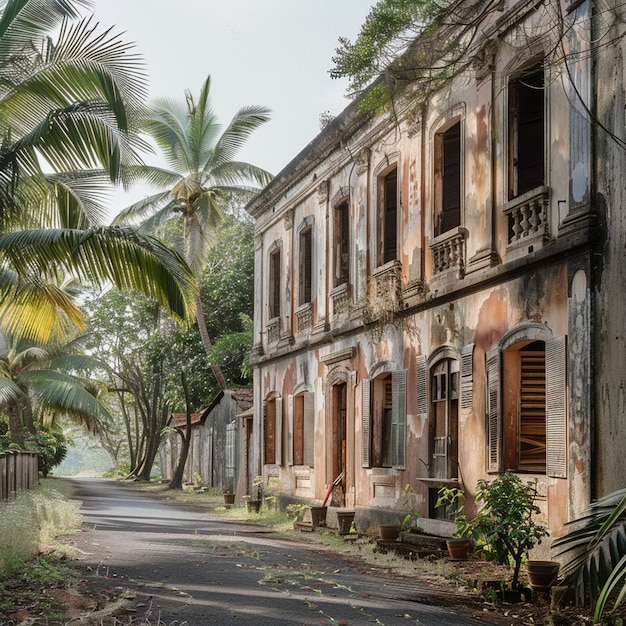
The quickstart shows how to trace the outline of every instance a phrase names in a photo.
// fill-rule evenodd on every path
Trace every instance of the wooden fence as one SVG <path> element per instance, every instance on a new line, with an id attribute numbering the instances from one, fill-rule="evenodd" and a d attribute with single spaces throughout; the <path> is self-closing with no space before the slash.
<path id="1" fill-rule="evenodd" d="M 30 489 L 38 484 L 38 454 L 34 452 L 15 451 L 0 452 L 0 500 L 5 500 L 18 491 Z"/>

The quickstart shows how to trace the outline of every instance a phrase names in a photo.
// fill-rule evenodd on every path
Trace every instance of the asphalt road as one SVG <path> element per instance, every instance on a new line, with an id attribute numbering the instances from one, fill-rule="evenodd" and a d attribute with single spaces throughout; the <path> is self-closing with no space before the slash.
<path id="1" fill-rule="evenodd" d="M 325 548 L 277 538 L 275 534 L 261 528 L 237 523 L 205 513 L 181 508 L 111 481 L 99 479 L 74 479 L 75 497 L 81 500 L 86 532 L 80 534 L 81 559 L 94 575 L 126 590 L 134 603 L 132 624 L 179 626 L 250 624 L 261 626 L 340 624 L 355 625 L 376 624 L 380 626 L 419 624 L 425 626 L 479 625 L 484 623 L 457 609 L 420 604 L 415 580 L 373 573 L 363 564 L 348 560 Z"/>

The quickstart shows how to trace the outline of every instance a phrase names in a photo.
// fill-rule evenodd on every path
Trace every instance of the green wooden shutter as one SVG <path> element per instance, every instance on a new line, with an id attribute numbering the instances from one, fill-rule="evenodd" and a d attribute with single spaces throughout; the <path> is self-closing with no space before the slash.
<path id="1" fill-rule="evenodd" d="M 314 466 L 314 442 L 315 424 L 314 401 L 314 395 L 311 391 L 304 394 L 304 410 L 303 423 L 304 431 L 303 435 L 304 439 L 303 448 L 303 461 L 305 465 Z"/>
<path id="2" fill-rule="evenodd" d="M 486 357 L 487 371 L 487 450 L 488 454 L 487 463 L 487 471 L 494 472 L 500 471 L 501 467 L 502 449 L 502 434 L 501 385 L 501 354 L 499 348 L 497 347 L 488 352 Z"/>
<path id="3" fill-rule="evenodd" d="M 362 388 L 362 434 L 362 467 L 370 467 L 371 461 L 371 389 L 372 381 L 369 379 L 363 379 L 361 384 Z"/>
<path id="4" fill-rule="evenodd" d="M 399 370 L 392 373 L 392 467 L 398 469 L 405 469 L 406 461 L 406 392 L 407 370 Z"/>
<path id="5" fill-rule="evenodd" d="M 426 418 L 428 413 L 427 390 L 427 370 L 426 357 L 421 355 L 416 358 L 417 366 L 417 387 L 416 391 L 417 397 L 417 412 L 420 417 Z"/>
<path id="6" fill-rule="evenodd" d="M 546 473 L 552 477 L 567 478 L 567 473 L 567 340 L 566 335 L 546 340 Z"/>
<path id="7" fill-rule="evenodd" d="M 471 343 L 464 346 L 461 353 L 461 409 L 471 409 L 473 401 L 473 355 L 475 344 Z"/>
<path id="8" fill-rule="evenodd" d="M 278 466 L 282 464 L 282 441 L 283 421 L 282 398 L 276 398 L 275 403 L 275 410 L 276 414 L 275 419 L 276 428 L 275 435 L 275 462 Z"/>
<path id="9" fill-rule="evenodd" d="M 294 461 L 294 454 L 293 450 L 294 438 L 294 395 L 288 395 L 287 397 L 288 439 L 287 462 L 289 466 L 293 465 Z"/>

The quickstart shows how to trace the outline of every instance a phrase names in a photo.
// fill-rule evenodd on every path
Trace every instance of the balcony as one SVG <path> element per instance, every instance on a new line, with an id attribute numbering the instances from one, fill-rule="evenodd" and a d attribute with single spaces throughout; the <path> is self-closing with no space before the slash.
<path id="1" fill-rule="evenodd" d="M 387 263 L 377 268 L 373 272 L 373 276 L 375 288 L 375 299 L 381 303 L 385 303 L 386 308 L 394 310 L 398 310 L 402 299 L 401 288 L 401 263 L 396 260 Z"/>
<path id="2" fill-rule="evenodd" d="M 312 326 L 313 316 L 313 304 L 309 302 L 302 305 L 296 309 L 295 313 L 297 326 L 297 330 L 298 334 L 300 334 L 311 330 Z"/>
<path id="3" fill-rule="evenodd" d="M 269 344 L 276 343 L 278 342 L 280 335 L 280 318 L 276 317 L 268 321 L 266 325 L 267 340 Z"/>
<path id="4" fill-rule="evenodd" d="M 503 210 L 507 218 L 507 248 L 521 247 L 536 242 L 542 243 L 545 236 L 548 236 L 547 212 L 549 197 L 549 188 L 544 186 L 530 191 L 506 203 Z"/>
<path id="5" fill-rule="evenodd" d="M 337 317 L 349 311 L 349 307 L 351 294 L 349 283 L 344 283 L 331 290 L 330 297 L 332 304 L 333 317 Z"/>
<path id="6" fill-rule="evenodd" d="M 437 237 L 431 242 L 430 247 L 433 257 L 433 276 L 448 273 L 453 273 L 459 278 L 463 277 L 465 272 L 466 258 L 465 244 L 467 237 L 467 230 L 461 227 L 457 227 Z"/>

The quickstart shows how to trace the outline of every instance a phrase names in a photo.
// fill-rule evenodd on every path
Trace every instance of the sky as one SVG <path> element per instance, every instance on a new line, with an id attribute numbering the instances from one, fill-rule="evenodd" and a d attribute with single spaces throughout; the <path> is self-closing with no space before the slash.
<path id="1" fill-rule="evenodd" d="M 369 0 L 183 0 L 156 2 L 152 0 L 94 0 L 93 13 L 103 27 L 115 26 L 114 32 L 123 33 L 123 40 L 136 43 L 136 50 L 145 58 L 149 80 L 150 97 L 166 97 L 183 101 L 185 89 L 197 95 L 205 78 L 211 74 L 213 107 L 219 121 L 225 125 L 242 106 L 263 105 L 271 110 L 271 120 L 252 135 L 238 157 L 276 174 L 294 158 L 319 132 L 319 115 L 327 111 L 333 115 L 340 113 L 350 102 L 346 97 L 347 80 L 332 80 L 328 74 L 340 35 L 354 40 L 373 2 Z M 146 190 L 138 189 L 126 195 L 132 200 L 145 194 Z M 116 197 L 115 203 L 124 202 L 114 213 L 129 203 Z M 146 162 L 154 164 L 154 157 L 146 156 Z"/>

